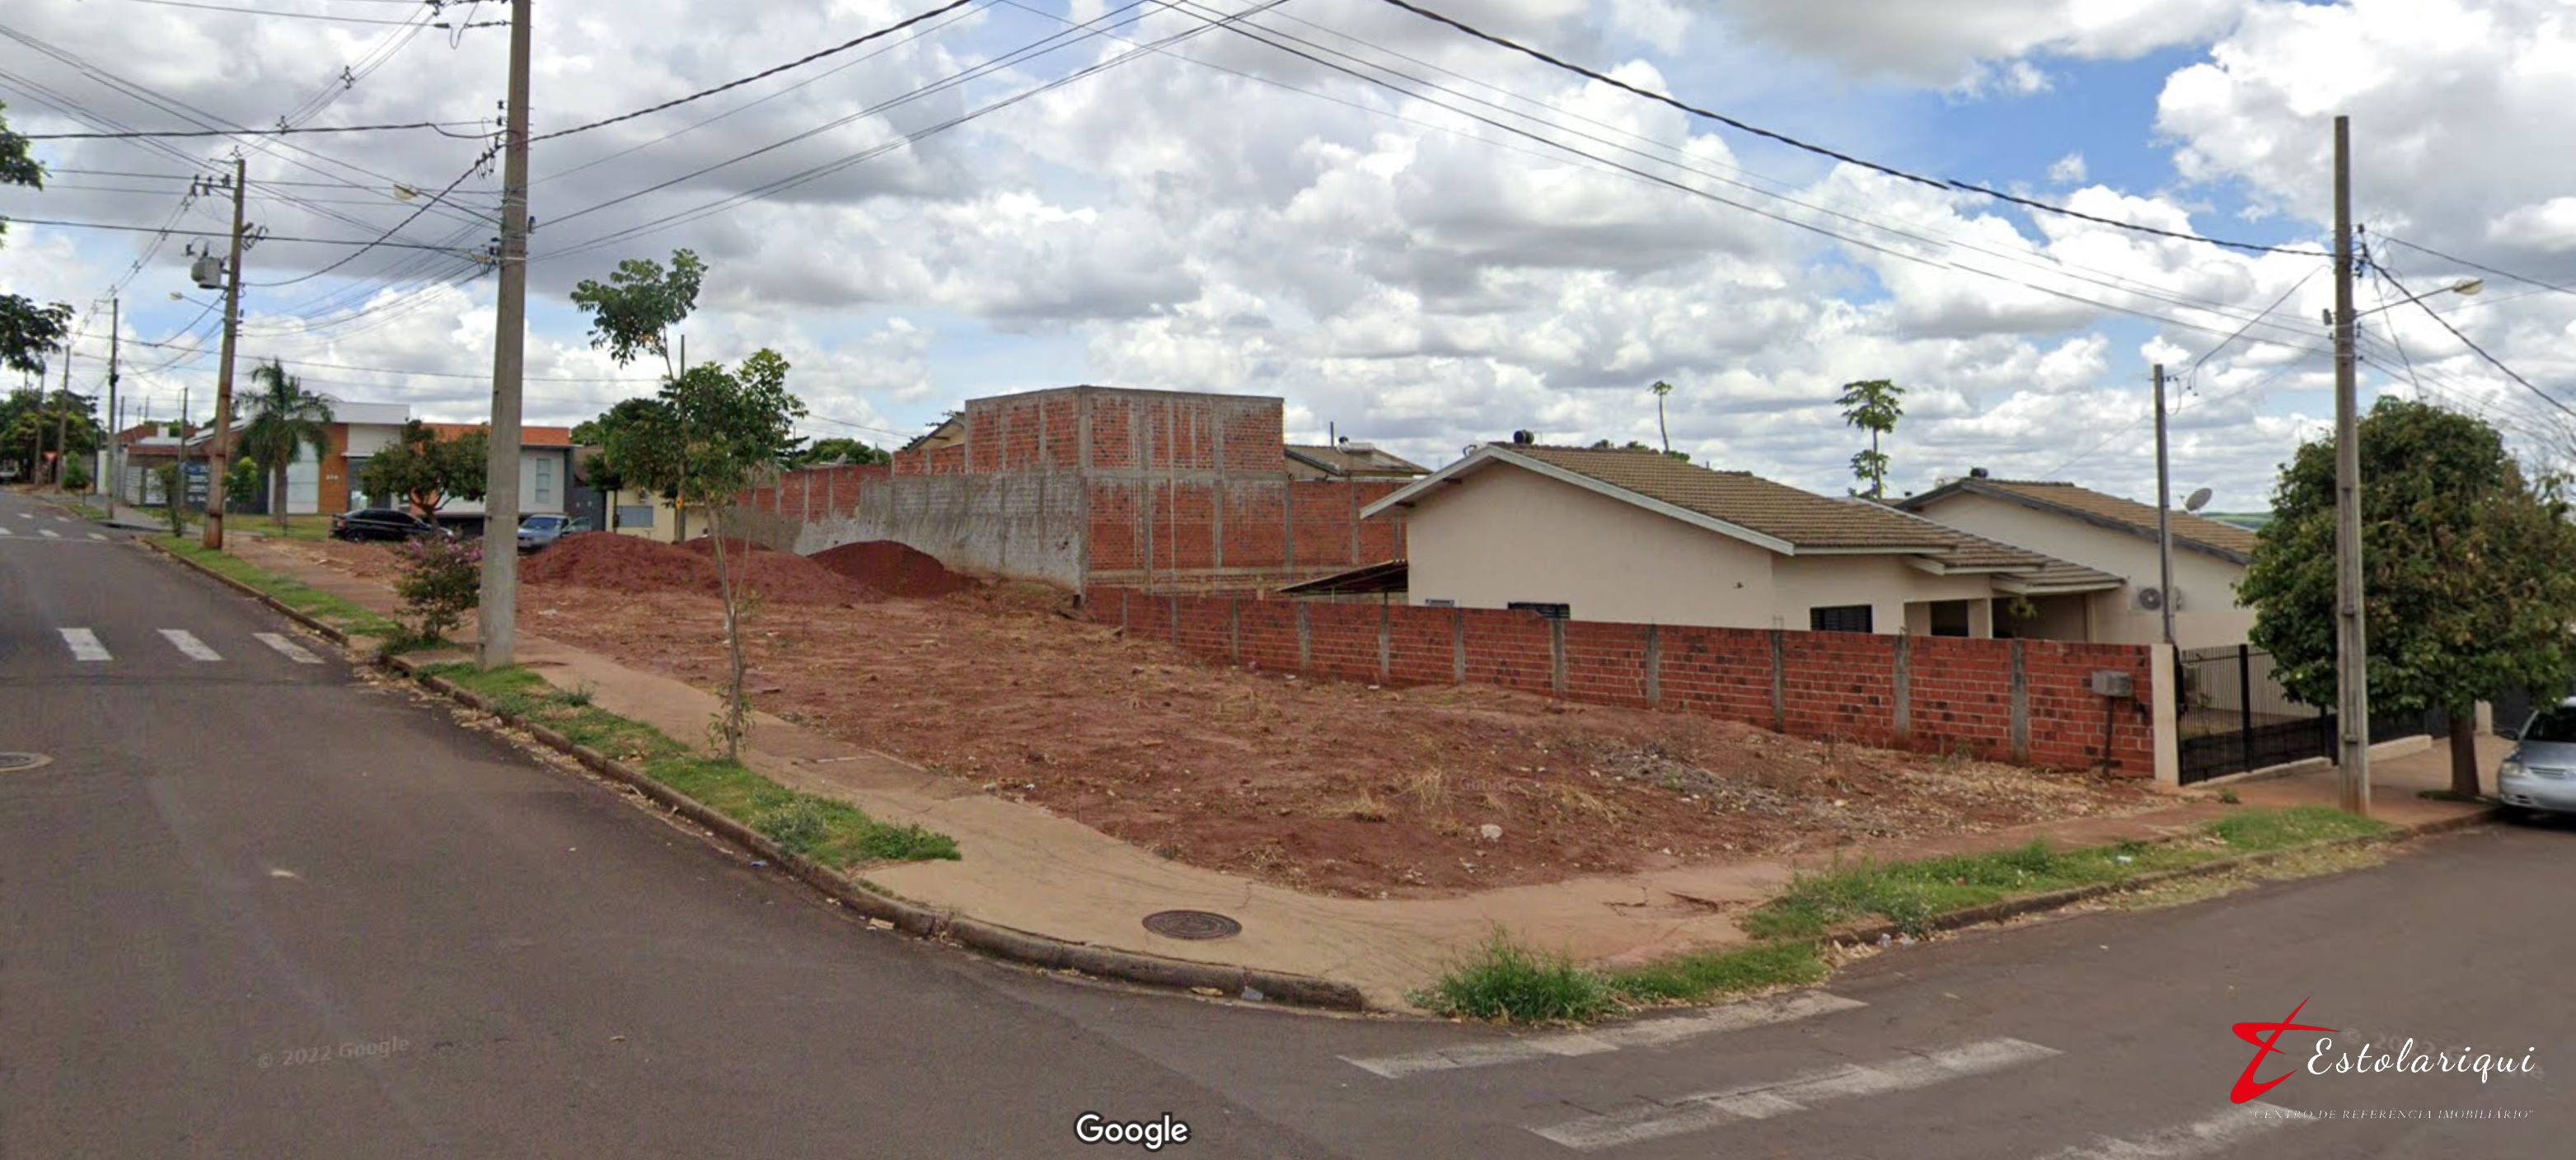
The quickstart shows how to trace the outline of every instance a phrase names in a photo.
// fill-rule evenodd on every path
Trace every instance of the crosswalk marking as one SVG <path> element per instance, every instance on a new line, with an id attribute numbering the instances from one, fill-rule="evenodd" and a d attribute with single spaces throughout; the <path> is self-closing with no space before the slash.
<path id="1" fill-rule="evenodd" d="M 321 658 L 281 634 L 270 632 L 253 633 L 254 637 L 294 662 L 301 664 L 321 664 Z"/>
<path id="2" fill-rule="evenodd" d="M 13 534 L 10 528 L 4 526 L 0 526 L 0 537 L 5 537 Z"/>
<path id="3" fill-rule="evenodd" d="M 88 534 L 88 539 L 95 541 L 106 541 L 108 538 L 104 533 L 92 532 Z"/>
<path id="4" fill-rule="evenodd" d="M 58 631 L 71 651 L 75 660 L 81 662 L 108 662 L 113 658 L 90 628 L 62 628 Z"/>
<path id="5" fill-rule="evenodd" d="M 2058 1055 L 2058 1050 L 2016 1039 L 1995 1038 L 1933 1052 L 1905 1055 L 1871 1065 L 1845 1065 L 1781 1081 L 1696 1094 L 1619 1113 L 1590 1116 L 1529 1130 L 1567 1148 L 1590 1151 L 1706 1130 L 1740 1120 L 1764 1119 L 1803 1111 L 1817 1104 L 1922 1088 L 1950 1080 L 1994 1072 Z"/>
<path id="6" fill-rule="evenodd" d="M 1651 1020 L 1603 1030 L 1561 1033 L 1473 1043 L 1391 1056 L 1341 1058 L 1355 1066 L 1391 1080 L 1430 1072 L 1516 1063 L 1541 1058 L 1599 1054 L 1631 1047 L 1658 1046 L 1704 1035 L 1784 1022 L 1866 1006 L 1863 1002 L 1821 992 L 1811 992 L 1735 1004 L 1692 1015 Z"/>
<path id="7" fill-rule="evenodd" d="M 2208 1155 L 2279 1127 L 2299 1121 L 2299 1113 L 2258 1101 L 2233 1106 L 2200 1120 L 2127 1138 L 2103 1137 L 2049 1154 L 2044 1160 L 2181 1160 Z"/>
<path id="8" fill-rule="evenodd" d="M 192 659 L 201 662 L 221 661 L 223 657 L 188 631 L 181 629 L 162 629 L 158 632 L 181 652 Z"/>
<path id="9" fill-rule="evenodd" d="M 52 539 L 60 539 L 59 533 L 51 529 L 40 529 L 40 535 L 45 538 Z"/>

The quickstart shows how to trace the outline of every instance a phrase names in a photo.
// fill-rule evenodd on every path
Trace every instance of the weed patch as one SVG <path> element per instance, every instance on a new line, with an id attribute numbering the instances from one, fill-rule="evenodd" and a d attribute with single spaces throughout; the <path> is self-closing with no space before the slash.
<path id="1" fill-rule="evenodd" d="M 1599 1017 L 1613 1009 L 1615 997 L 1608 979 L 1563 957 L 1532 950 L 1512 941 L 1506 933 L 1499 930 L 1412 999 L 1426 1009 L 1445 1015 L 1518 1022 L 1581 1021 Z"/>
<path id="2" fill-rule="evenodd" d="M 1814 941 L 1792 940 L 1673 957 L 1639 967 L 1613 972 L 1607 977 L 1610 988 L 1623 999 L 1643 1003 L 1690 1002 L 1731 995 L 1821 982 L 1829 972 L 1819 947 Z"/>

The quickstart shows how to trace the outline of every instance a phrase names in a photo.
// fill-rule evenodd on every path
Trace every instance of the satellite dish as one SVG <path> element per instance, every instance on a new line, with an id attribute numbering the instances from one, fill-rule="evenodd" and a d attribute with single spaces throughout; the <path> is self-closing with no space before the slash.
<path id="1" fill-rule="evenodd" d="M 2187 512 L 2197 512 L 2209 503 L 2213 494 L 2210 488 L 2202 487 L 2191 493 L 2184 501 L 2184 507 Z"/>

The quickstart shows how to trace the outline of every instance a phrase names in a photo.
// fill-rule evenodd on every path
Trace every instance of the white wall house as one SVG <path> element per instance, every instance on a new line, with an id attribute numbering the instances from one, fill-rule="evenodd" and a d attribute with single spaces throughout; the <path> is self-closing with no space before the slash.
<path id="1" fill-rule="evenodd" d="M 1712 471 L 1651 452 L 1514 444 L 1491 444 L 1366 508 L 1366 515 L 1405 510 L 1409 603 L 1465 607 L 1560 606 L 1575 619 L 1753 628 L 2085 639 L 2090 626 L 2081 615 L 2014 616 L 2044 601 L 2074 600 L 2121 583 L 2118 578 L 2011 544 L 1977 537 L 1875 503 L 1821 496 L 1741 472 Z"/>

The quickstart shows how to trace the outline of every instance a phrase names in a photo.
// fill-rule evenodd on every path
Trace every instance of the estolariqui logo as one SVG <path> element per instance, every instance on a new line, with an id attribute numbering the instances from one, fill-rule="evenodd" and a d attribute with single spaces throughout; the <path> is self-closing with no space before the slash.
<path id="1" fill-rule="evenodd" d="M 2303 999 L 2279 1022 L 2241 1022 L 2231 1025 L 2234 1036 L 2257 1049 L 2230 1089 L 2231 1103 L 2249 1104 L 2302 1072 L 2311 1075 L 2434 1074 L 2475 1075 L 2482 1086 L 2495 1077 L 2528 1077 L 2536 1075 L 2534 1048 L 2526 1048 L 2519 1056 L 2468 1048 L 2420 1049 L 2415 1038 L 2409 1036 L 2393 1051 L 2367 1036 L 2355 1048 L 2338 1047 L 2335 1028 L 2299 1022 L 2307 1001 Z M 2369 1109 L 2314 1113 L 2289 1113 L 2285 1114 L 2340 1118 L 2523 1118 L 2530 1112 L 2483 1109 Z M 2296 1031 L 2321 1033 L 2305 1061 L 2267 1065 L 2267 1058 L 2275 1054 L 2293 1056 L 2293 1050 L 2279 1046 L 2284 1036 Z M 2277 1075 L 2264 1076 L 2273 1065 L 2285 1068 Z"/>

